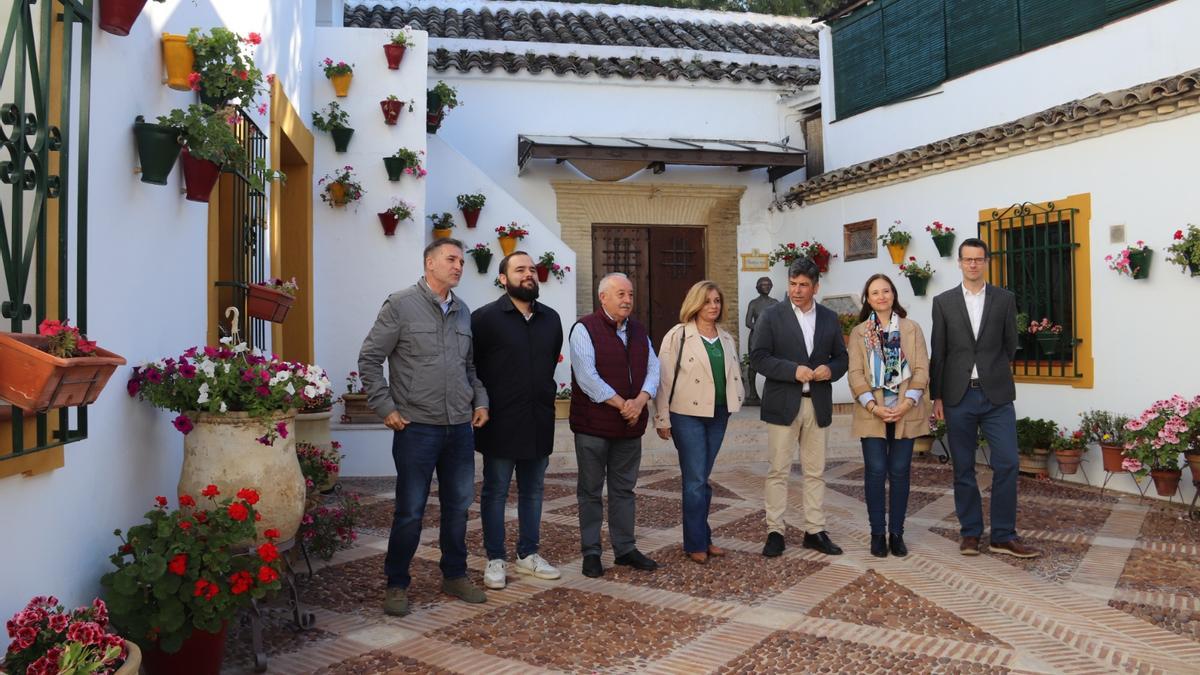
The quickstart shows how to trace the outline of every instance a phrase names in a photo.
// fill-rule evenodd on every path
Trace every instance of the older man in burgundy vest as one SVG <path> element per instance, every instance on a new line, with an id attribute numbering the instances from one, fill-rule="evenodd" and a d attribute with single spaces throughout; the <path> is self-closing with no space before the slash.
<path id="1" fill-rule="evenodd" d="M 602 491 L 607 477 L 609 532 L 616 563 L 647 571 L 656 569 L 658 564 L 636 549 L 634 491 L 641 460 L 641 442 L 649 416 L 645 404 L 655 396 L 659 380 L 659 363 L 644 327 L 630 316 L 634 300 L 633 285 L 624 274 L 612 273 L 601 279 L 598 289 L 600 307 L 592 314 L 582 317 L 570 330 L 573 383 L 569 426 L 574 433 L 578 470 L 577 495 L 581 533 L 582 573 L 589 577 L 602 577 L 600 530 L 603 516 Z"/>

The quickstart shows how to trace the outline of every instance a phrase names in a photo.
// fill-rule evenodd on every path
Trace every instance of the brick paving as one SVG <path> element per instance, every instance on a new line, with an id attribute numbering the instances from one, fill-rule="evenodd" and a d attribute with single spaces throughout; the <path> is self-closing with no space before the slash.
<path id="1" fill-rule="evenodd" d="M 846 550 L 843 556 L 827 557 L 801 547 L 802 531 L 788 525 L 786 554 L 767 560 L 758 553 L 766 536 L 761 492 L 765 464 L 718 465 L 714 473 L 713 538 L 730 553 L 699 566 L 682 553 L 678 469 L 644 469 L 638 486 L 638 547 L 662 565 L 650 574 L 615 565 L 604 531 L 604 577 L 592 580 L 581 575 L 574 473 L 547 476 L 539 552 L 563 571 L 562 580 L 544 581 L 510 572 L 507 589 L 488 592 L 488 603 L 471 606 L 441 593 L 436 529 L 425 529 L 412 569 L 411 615 L 397 619 L 382 614 L 384 553 L 392 509 L 390 477 L 345 479 L 343 487 L 363 494 L 365 527 L 359 541 L 299 581 L 301 597 L 316 617 L 315 628 L 301 632 L 291 625 L 284 597 L 265 606 L 265 645 L 272 673 L 428 673 L 537 672 L 778 673 L 782 672 L 917 673 L 1200 672 L 1200 522 L 1189 520 L 1182 509 L 1053 481 L 1021 478 L 1018 525 L 1022 538 L 1045 553 L 1033 561 L 986 553 L 972 558 L 959 555 L 949 467 L 925 457 L 915 460 L 906 536 L 911 555 L 903 559 L 870 557 L 860 462 L 829 463 L 826 508 L 830 536 Z M 229 674 L 253 672 L 248 628 L 232 626 L 223 670 Z M 476 502 L 467 520 L 469 578 L 480 586 L 485 556 Z M 803 523 L 800 479 L 793 475 L 787 522 Z M 511 496 L 505 516 L 509 558 L 516 547 L 517 513 Z M 436 491 L 429 500 L 425 528 L 437 528 Z M 980 465 L 980 484 L 987 500 L 991 474 Z"/>

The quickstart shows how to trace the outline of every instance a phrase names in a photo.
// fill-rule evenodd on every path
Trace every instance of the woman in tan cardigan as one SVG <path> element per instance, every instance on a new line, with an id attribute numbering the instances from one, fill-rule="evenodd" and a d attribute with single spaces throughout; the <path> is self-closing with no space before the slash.
<path id="1" fill-rule="evenodd" d="M 682 476 L 684 550 L 692 561 L 705 564 L 709 557 L 725 556 L 725 550 L 713 545 L 707 519 L 711 502 L 712 489 L 708 482 L 718 452 L 724 436 L 729 415 L 740 409 L 744 395 L 737 347 L 731 335 L 719 326 L 723 311 L 723 293 L 713 281 L 703 281 L 695 283 L 685 296 L 680 313 L 680 322 L 667 333 L 660 348 L 660 383 L 657 394 L 655 424 L 658 435 L 665 440 L 672 439 L 677 449 Z"/>
<path id="2" fill-rule="evenodd" d="M 909 479 L 914 438 L 928 433 L 930 405 L 924 393 L 929 383 L 929 358 L 924 336 L 918 324 L 906 318 L 906 312 L 898 302 L 896 287 L 887 275 L 876 274 L 869 278 L 862 292 L 861 323 L 852 330 L 848 340 L 849 366 L 848 379 L 851 392 L 860 405 L 854 408 L 852 434 L 860 438 L 865 466 L 865 494 L 871 530 L 871 554 L 878 557 L 907 555 L 907 549 L 902 537 L 909 493 Z M 885 520 L 885 481 L 890 484 L 890 498 L 887 504 L 891 517 Z"/>

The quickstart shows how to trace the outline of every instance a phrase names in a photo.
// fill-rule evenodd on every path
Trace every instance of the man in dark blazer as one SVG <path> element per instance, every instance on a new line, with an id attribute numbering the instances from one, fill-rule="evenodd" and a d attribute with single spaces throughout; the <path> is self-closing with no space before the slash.
<path id="1" fill-rule="evenodd" d="M 561 573 L 538 554 L 543 493 L 543 479 L 554 442 L 554 402 L 557 388 L 554 376 L 564 340 L 560 317 L 553 309 L 537 301 L 539 291 L 535 263 L 529 254 L 518 250 L 500 260 L 499 278 L 507 294 L 473 312 L 471 325 L 476 371 L 489 395 L 491 417 L 488 424 L 475 431 L 475 449 L 483 455 L 483 482 L 481 492 L 481 517 L 485 550 L 488 558 L 483 584 L 490 589 L 502 589 L 506 586 L 505 508 L 512 475 L 517 475 L 519 533 L 514 568 L 519 573 L 542 579 L 558 579 Z"/>
<path id="2" fill-rule="evenodd" d="M 1016 539 L 1018 457 L 1014 406 L 1015 388 L 1011 365 L 1017 346 L 1015 297 L 1010 291 L 986 283 L 984 279 L 989 259 L 987 243 L 971 237 L 960 244 L 958 254 L 963 284 L 936 296 L 932 305 L 931 368 L 930 392 L 936 418 L 946 420 L 954 473 L 954 496 L 961 537 L 960 551 L 963 555 L 978 556 L 983 527 L 981 499 L 975 475 L 977 440 L 981 431 L 989 446 L 992 472 L 990 551 L 1028 559 L 1040 554 Z"/>
<path id="3" fill-rule="evenodd" d="M 794 449 L 798 443 L 803 474 L 804 534 L 803 546 L 830 555 L 842 554 L 842 550 L 831 541 L 826 531 L 823 509 L 826 432 L 832 421 L 832 383 L 845 375 L 848 368 L 848 357 L 836 312 L 814 301 L 821 275 L 817 266 L 810 258 L 799 258 L 789 265 L 788 301 L 766 309 L 757 320 L 750 344 L 751 367 L 766 378 L 761 407 L 761 419 L 768 424 L 768 451 L 770 467 L 766 478 L 765 495 L 768 538 L 762 554 L 769 557 L 781 555 L 785 547 L 784 539 L 788 484 Z"/>

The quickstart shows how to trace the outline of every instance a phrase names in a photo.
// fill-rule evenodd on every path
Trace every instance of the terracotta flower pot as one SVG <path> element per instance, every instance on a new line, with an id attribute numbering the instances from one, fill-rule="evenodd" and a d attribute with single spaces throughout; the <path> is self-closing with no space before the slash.
<path id="1" fill-rule="evenodd" d="M 462 209 L 462 213 L 465 221 L 468 228 L 475 228 L 477 225 L 481 210 L 477 208 L 475 209 Z"/>
<path id="2" fill-rule="evenodd" d="M 427 128 L 427 133 L 434 134 L 439 130 L 444 118 L 444 110 L 428 111 L 426 124 Z"/>
<path id="3" fill-rule="evenodd" d="M 568 419 L 570 411 L 570 399 L 563 399 L 555 398 L 555 419 Z"/>
<path id="4" fill-rule="evenodd" d="M 452 228 L 432 228 L 432 236 L 434 240 L 445 238 L 450 238 L 452 233 Z"/>
<path id="5" fill-rule="evenodd" d="M 818 252 L 812 256 L 813 262 L 817 265 L 819 272 L 824 273 L 828 272 L 830 261 L 830 254 L 827 252 Z"/>
<path id="6" fill-rule="evenodd" d="M 1123 446 L 1106 444 L 1101 443 L 1100 446 L 1102 452 L 1103 468 L 1106 472 L 1114 473 L 1123 471 L 1122 464 L 1124 458 L 1123 453 Z"/>
<path id="7" fill-rule="evenodd" d="M 185 146 L 180 153 L 185 180 L 186 190 L 185 198 L 191 201 L 208 203 L 213 189 L 219 178 L 221 167 L 213 162 L 205 159 L 200 159 L 192 157 Z"/>
<path id="8" fill-rule="evenodd" d="M 119 355 L 98 347 L 93 355 L 70 358 L 59 358 L 43 350 L 48 345 L 48 338 L 40 335 L 21 333 L 0 333 L 0 398 L 27 412 L 40 412 L 50 409 L 91 404 L 97 399 L 117 366 L 124 365 L 127 361 Z"/>
<path id="9" fill-rule="evenodd" d="M 477 254 L 473 256 L 479 273 L 482 274 L 486 274 L 493 256 L 490 252 L 486 254 Z"/>
<path id="10" fill-rule="evenodd" d="M 886 247 L 893 263 L 897 265 L 903 264 L 905 257 L 906 245 L 900 244 L 887 244 Z"/>
<path id="11" fill-rule="evenodd" d="M 1150 473 L 1155 485 L 1156 491 L 1160 496 L 1171 497 L 1177 493 L 1182 473 L 1181 469 L 1152 469 Z"/>
<path id="12" fill-rule="evenodd" d="M 149 645 L 143 653 L 142 665 L 146 675 L 219 675 L 224 654 L 228 623 L 225 623 L 217 634 L 195 629 L 184 641 L 180 650 L 173 653 L 167 653 L 160 650 L 153 644 Z"/>
<path id="13" fill-rule="evenodd" d="M 330 134 L 334 142 L 336 152 L 342 153 L 347 151 L 349 142 L 354 133 L 354 129 L 346 127 L 330 129 Z"/>
<path id="14" fill-rule="evenodd" d="M 385 124 L 390 125 L 395 125 L 402 110 L 404 102 L 399 100 L 391 100 L 385 99 L 380 101 L 380 105 L 383 113 Z"/>
<path id="15" fill-rule="evenodd" d="M 382 420 L 368 404 L 366 394 L 343 394 L 342 399 L 344 410 L 342 422 L 348 424 L 381 424 Z"/>
<path id="16" fill-rule="evenodd" d="M 277 323 L 284 322 L 295 298 L 272 287 L 261 284 L 250 284 L 247 290 L 247 302 L 246 311 L 251 317 Z"/>
<path id="17" fill-rule="evenodd" d="M 538 264 L 536 267 L 536 271 L 539 282 L 543 283 L 547 282 L 549 277 L 550 271 L 550 267 L 544 265 Z"/>
<path id="18" fill-rule="evenodd" d="M 337 97 L 346 97 L 353 77 L 353 73 L 346 73 L 331 76 L 329 79 L 333 86 Z"/>
<path id="19" fill-rule="evenodd" d="M 1185 457 L 1189 465 L 1193 483 L 1200 483 L 1200 454 L 1186 454 Z"/>
<path id="20" fill-rule="evenodd" d="M 955 235 L 953 233 L 941 236 L 934 236 L 933 240 L 940 256 L 944 258 L 952 257 L 953 251 L 953 246 L 955 239 Z"/>
<path id="21" fill-rule="evenodd" d="M 178 140 L 179 132 L 172 127 L 140 121 L 136 121 L 133 128 L 141 171 L 141 182 L 157 185 L 167 185 L 167 180 L 179 156 L 182 147 Z"/>
<path id="22" fill-rule="evenodd" d="M 386 236 L 394 236 L 399 220 L 397 216 L 389 210 L 378 214 L 380 222 Z"/>
<path id="23" fill-rule="evenodd" d="M 99 19 L 98 24 L 100 29 L 117 36 L 127 36 L 134 23 L 140 14 L 147 0 L 99 0 Z"/>
<path id="24" fill-rule="evenodd" d="M 1077 473 L 1082 460 L 1083 450 L 1056 450 L 1055 454 L 1061 473 L 1073 475 Z"/>
<path id="25" fill-rule="evenodd" d="M 330 200 L 335 206 L 345 206 L 348 202 L 348 196 L 344 185 L 338 182 L 334 182 L 327 185 L 326 190 Z"/>
<path id="26" fill-rule="evenodd" d="M 383 46 L 387 62 L 387 69 L 398 70 L 405 52 L 407 46 L 388 43 Z"/>
<path id="27" fill-rule="evenodd" d="M 162 55 L 167 77 L 166 83 L 169 88 L 181 91 L 190 91 L 189 75 L 194 71 L 194 62 L 195 58 L 193 49 L 186 44 L 186 35 L 163 33 L 162 38 Z"/>
<path id="28" fill-rule="evenodd" d="M 518 240 L 517 238 L 509 236 L 500 236 L 498 239 L 500 247 L 504 255 L 510 255 L 516 248 Z"/>

